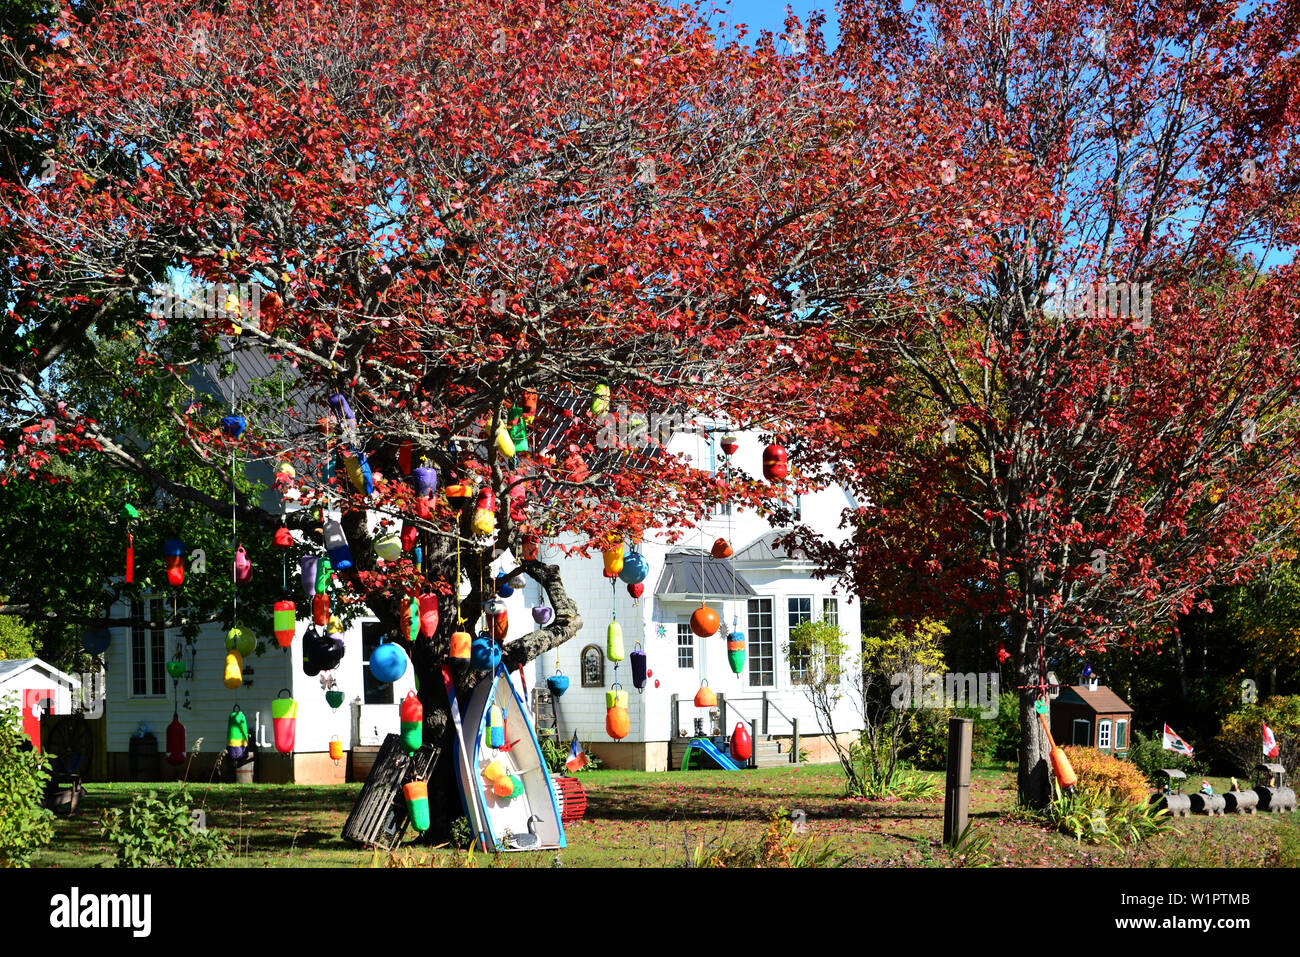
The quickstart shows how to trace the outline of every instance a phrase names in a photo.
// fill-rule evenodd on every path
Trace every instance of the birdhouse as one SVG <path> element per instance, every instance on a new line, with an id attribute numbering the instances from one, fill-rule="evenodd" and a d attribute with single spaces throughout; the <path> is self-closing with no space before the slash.
<path id="1" fill-rule="evenodd" d="M 628 594 L 634 599 L 638 599 L 644 594 L 644 582 L 636 582 L 626 586 Z"/>
<path id="2" fill-rule="evenodd" d="M 784 447 L 776 444 L 770 444 L 764 448 L 763 457 L 763 475 L 769 481 L 778 481 L 786 478 L 788 474 L 788 455 Z"/>
<path id="3" fill-rule="evenodd" d="M 724 538 L 719 537 L 714 542 L 711 550 L 711 554 L 714 559 L 723 559 L 731 557 L 734 553 L 731 547 Z"/>
<path id="4" fill-rule="evenodd" d="M 227 689 L 235 690 L 241 687 L 243 682 L 242 673 L 242 655 L 236 650 L 230 650 L 226 655 L 223 676 L 223 684 Z"/>
<path id="5" fill-rule="evenodd" d="M 613 662 L 622 661 L 625 656 L 622 627 L 617 621 L 611 621 L 607 627 L 607 644 L 606 657 Z"/>
<path id="6" fill-rule="evenodd" d="M 734 674 L 739 675 L 743 670 L 747 655 L 746 639 L 742 632 L 732 632 L 727 637 L 727 653 L 729 665 Z"/>
<path id="7" fill-rule="evenodd" d="M 401 705 L 399 711 L 401 738 L 404 746 L 409 753 L 415 753 L 422 745 L 422 731 L 424 716 L 422 704 L 413 690 L 408 692 Z"/>
<path id="8" fill-rule="evenodd" d="M 433 638 L 437 631 L 439 620 L 438 597 L 435 593 L 425 593 L 418 596 L 418 617 L 420 634 L 427 639 Z"/>
<path id="9" fill-rule="evenodd" d="M 272 701 L 271 707 L 274 741 L 277 752 L 284 754 L 292 753 L 295 745 L 298 704 L 291 696 L 286 688 L 279 693 L 287 697 L 278 697 Z"/>
<path id="10" fill-rule="evenodd" d="M 720 619 L 718 613 L 706 605 L 702 605 L 691 615 L 690 624 L 693 632 L 697 637 L 706 638 L 716 635 L 720 626 Z"/>
<path id="11" fill-rule="evenodd" d="M 295 634 L 296 614 L 296 607 L 293 601 L 285 599 L 275 603 L 273 607 L 273 627 L 276 640 L 280 647 L 287 648 L 291 645 Z"/>
<path id="12" fill-rule="evenodd" d="M 235 552 L 234 563 L 234 575 L 236 583 L 241 584 L 246 584 L 252 579 L 252 566 L 244 547 L 240 545 Z"/>
<path id="13" fill-rule="evenodd" d="M 629 656 L 633 685 L 639 692 L 644 688 L 647 676 L 647 658 L 638 641 Z"/>
<path id="14" fill-rule="evenodd" d="M 374 547 L 377 557 L 387 562 L 394 561 L 401 557 L 403 550 L 401 540 L 398 534 L 390 533 L 377 537 Z"/>
<path id="15" fill-rule="evenodd" d="M 430 827 L 430 816 L 427 789 L 427 783 L 423 781 L 413 781 L 403 785 L 403 792 L 409 818 L 413 827 L 420 832 L 428 831 Z"/>
<path id="16" fill-rule="evenodd" d="M 644 555 L 638 551 L 630 550 L 623 557 L 623 566 L 617 575 L 621 580 L 629 585 L 643 582 L 649 573 L 649 564 Z"/>
<path id="17" fill-rule="evenodd" d="M 537 605 L 532 608 L 532 617 L 537 625 L 544 626 L 550 623 L 554 616 L 554 612 L 549 606 L 543 605 Z"/>
<path id="18" fill-rule="evenodd" d="M 752 739 L 743 722 L 737 722 L 730 739 L 729 749 L 733 758 L 740 762 L 746 762 L 752 757 Z"/>
<path id="19" fill-rule="evenodd" d="M 449 655 L 452 659 L 461 660 L 471 660 L 471 653 L 472 639 L 469 633 L 458 629 L 450 637 L 450 644 Z"/>
<path id="20" fill-rule="evenodd" d="M 103 654 L 111 644 L 112 636 L 110 629 L 99 627 L 87 629 L 83 632 L 82 639 L 83 646 L 87 652 L 93 655 Z"/>
<path id="21" fill-rule="evenodd" d="M 185 574 L 185 566 L 184 561 L 185 545 L 179 538 L 168 539 L 164 544 L 164 558 L 169 584 L 178 588 L 183 585 Z"/>
<path id="22" fill-rule="evenodd" d="M 341 526 L 337 521 L 330 521 L 325 523 L 323 531 L 326 550 L 331 566 L 345 572 L 353 566 L 353 559 L 351 551 Z"/>
<path id="23" fill-rule="evenodd" d="M 607 709 L 606 724 L 606 730 L 610 737 L 616 740 L 626 737 L 630 729 L 630 716 L 626 707 L 615 706 Z"/>
<path id="24" fill-rule="evenodd" d="M 428 496 L 433 494 L 437 487 L 437 473 L 434 468 L 422 464 L 411 473 L 417 494 L 421 496 Z M 448 489 L 449 497 L 452 491 Z"/>
<path id="25" fill-rule="evenodd" d="M 733 435 L 723 435 L 720 441 L 720 445 L 724 453 L 728 456 L 734 455 L 738 448 L 738 439 Z"/>
<path id="26" fill-rule="evenodd" d="M 229 415 L 224 417 L 220 421 L 221 427 L 223 431 L 228 437 L 238 439 L 242 434 L 246 426 L 246 421 L 244 417 L 236 415 Z"/>
<path id="27" fill-rule="evenodd" d="M 178 717 L 178 713 L 174 711 L 173 719 L 166 729 L 166 759 L 172 766 L 178 766 L 184 763 L 186 752 L 186 732 Z"/>
<path id="28" fill-rule="evenodd" d="M 714 708 L 717 704 L 717 699 L 715 694 L 709 686 L 707 680 L 702 680 L 701 686 L 694 697 L 694 703 L 697 708 Z"/>
<path id="29" fill-rule="evenodd" d="M 310 599 L 316 594 L 316 583 L 318 567 L 318 556 L 308 555 L 300 558 L 300 578 L 306 597 Z"/>
<path id="30" fill-rule="evenodd" d="M 401 648 L 381 638 L 381 643 L 370 655 L 369 664 L 372 676 L 382 684 L 389 684 L 399 679 L 405 672 L 407 665 L 407 656 Z"/>
<path id="31" fill-rule="evenodd" d="M 478 536 L 490 536 L 495 530 L 495 516 L 496 502 L 495 495 L 491 488 L 485 486 L 479 493 L 476 501 L 475 510 L 471 524 L 472 531 Z"/>
<path id="32" fill-rule="evenodd" d="M 295 544 L 292 533 L 286 526 L 280 526 L 274 534 L 273 543 L 275 547 L 286 549 L 292 548 Z"/>

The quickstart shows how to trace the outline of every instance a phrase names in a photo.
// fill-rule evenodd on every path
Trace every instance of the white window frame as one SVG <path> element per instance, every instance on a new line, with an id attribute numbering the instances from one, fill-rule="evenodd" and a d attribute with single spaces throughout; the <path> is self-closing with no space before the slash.
<path id="1" fill-rule="evenodd" d="M 1112 740 L 1112 731 L 1113 723 L 1111 719 L 1100 719 L 1097 724 L 1097 749 L 1104 751 L 1108 751 L 1112 750 L 1111 744 Z"/>
<path id="2" fill-rule="evenodd" d="M 1116 719 L 1115 724 L 1115 744 L 1112 750 L 1119 751 L 1119 750 L 1128 751 L 1128 719 Z M 1123 744 L 1120 744 L 1120 731 L 1121 725 L 1124 729 Z"/>
<path id="3" fill-rule="evenodd" d="M 1092 736 L 1092 721 L 1085 719 L 1076 719 L 1072 720 L 1071 733 L 1071 744 L 1076 745 L 1091 746 Z M 1083 725 L 1086 729 L 1086 733 L 1084 741 L 1080 742 L 1078 733 L 1079 725 Z"/>
<path id="4" fill-rule="evenodd" d="M 746 669 L 746 683 L 748 688 L 765 689 L 775 689 L 778 670 L 777 646 L 775 631 L 775 600 L 773 596 L 760 596 L 748 598 L 746 605 L 747 641 L 749 654 Z M 758 628 L 753 621 L 753 614 L 762 615 L 762 603 L 766 603 L 769 617 L 768 638 L 770 653 L 766 655 L 759 654 L 761 647 Z M 770 682 L 755 681 L 756 672 L 755 665 L 764 657 L 771 661 Z M 756 604 L 760 607 L 756 610 L 751 607 Z"/>
<path id="5" fill-rule="evenodd" d="M 805 621 L 815 620 L 813 612 L 814 600 L 812 595 L 786 595 L 787 615 L 786 647 L 788 652 L 792 631 L 796 625 Z M 808 673 L 812 664 L 810 659 L 808 666 L 802 669 L 796 670 L 792 657 L 787 653 L 786 667 L 791 685 L 801 685 L 807 683 Z M 805 601 L 808 605 L 807 616 L 803 617 L 803 611 L 795 612 L 792 607 L 792 603 Z M 800 621 L 796 623 L 792 620 L 796 614 L 800 615 Z"/>
<path id="6" fill-rule="evenodd" d="M 822 599 L 822 620 L 833 625 L 838 628 L 840 624 L 838 598 L 837 596 L 824 596 Z"/>
<path id="7" fill-rule="evenodd" d="M 392 701 L 371 701 L 367 699 L 366 679 L 374 680 L 370 668 L 370 655 L 366 653 L 365 646 L 366 642 L 365 637 L 366 626 L 379 624 L 378 619 L 365 619 L 359 621 L 361 635 L 362 665 L 363 680 L 362 689 L 362 705 L 383 707 L 399 705 L 401 703 L 392 684 L 380 684 L 380 688 L 386 688 L 386 695 L 391 697 Z M 376 644 L 376 649 L 380 646 Z"/>
<path id="8" fill-rule="evenodd" d="M 132 625 L 128 630 L 127 646 L 128 672 L 128 699 L 146 700 L 165 699 L 168 695 L 165 665 L 169 657 L 168 646 L 168 629 L 147 629 Z M 161 596 L 147 596 L 142 599 L 132 601 L 129 607 L 133 616 L 137 615 L 148 620 L 156 620 L 166 615 L 166 599 Z M 146 657 L 145 666 L 145 686 L 160 689 L 139 693 L 135 691 L 136 652 L 136 636 L 138 632 L 143 638 L 143 651 Z M 164 671 L 161 676 L 151 673 L 155 646 L 160 646 Z"/>
<path id="9" fill-rule="evenodd" d="M 680 669 L 695 669 L 695 651 L 696 647 L 695 636 L 688 621 L 677 621 L 676 666 Z M 689 650 L 690 663 L 682 663 L 682 650 Z"/>

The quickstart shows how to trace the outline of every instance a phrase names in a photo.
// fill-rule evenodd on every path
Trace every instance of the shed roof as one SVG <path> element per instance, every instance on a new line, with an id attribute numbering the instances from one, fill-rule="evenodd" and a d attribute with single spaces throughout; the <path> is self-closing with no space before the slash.
<path id="1" fill-rule="evenodd" d="M 39 669 L 53 679 L 61 681 L 71 688 L 80 687 L 80 680 L 58 669 L 37 657 L 0 660 L 0 681 L 13 677 L 29 669 Z"/>
<path id="2" fill-rule="evenodd" d="M 1059 704 L 1083 704 L 1098 714 L 1121 713 L 1132 713 L 1133 709 L 1105 685 L 1100 685 L 1094 690 L 1090 690 L 1087 685 L 1075 685 L 1064 689 L 1057 700 Z"/>
<path id="3" fill-rule="evenodd" d="M 677 594 L 715 596 L 753 596 L 757 594 L 749 583 L 734 568 L 730 562 L 713 558 L 701 549 L 681 549 L 668 553 L 665 557 L 665 563 L 655 590 L 656 595 L 670 595 Z"/>
<path id="4" fill-rule="evenodd" d="M 803 550 L 781 547 L 774 544 L 781 538 L 789 534 L 788 530 L 777 529 L 763 534 L 737 552 L 735 559 L 743 562 L 786 561 L 793 559 L 807 559 Z"/>

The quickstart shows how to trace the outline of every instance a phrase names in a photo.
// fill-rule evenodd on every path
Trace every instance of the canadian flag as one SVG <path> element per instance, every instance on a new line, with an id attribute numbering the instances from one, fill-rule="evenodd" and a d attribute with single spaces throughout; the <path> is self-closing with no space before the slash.
<path id="1" fill-rule="evenodd" d="M 1166 724 L 1163 731 L 1163 748 L 1169 750 L 1182 754 L 1190 758 L 1193 756 L 1193 749 L 1182 739 Z"/>
<path id="2" fill-rule="evenodd" d="M 1275 738 L 1274 734 L 1267 724 L 1263 722 L 1263 753 L 1265 757 L 1277 757 L 1280 750 Z"/>

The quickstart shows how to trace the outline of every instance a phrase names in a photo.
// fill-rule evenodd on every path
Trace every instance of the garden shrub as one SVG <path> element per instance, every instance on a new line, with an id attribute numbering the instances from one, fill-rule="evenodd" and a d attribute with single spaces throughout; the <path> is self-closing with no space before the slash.
<path id="1" fill-rule="evenodd" d="M 106 809 L 101 818 L 101 833 L 115 848 L 117 867 L 211 867 L 227 863 L 230 854 L 226 839 L 196 821 L 186 789 L 180 788 L 160 798 L 157 791 L 137 795 L 125 809 Z"/>
<path id="2" fill-rule="evenodd" d="M 787 808 L 780 807 L 770 814 L 763 834 L 753 843 L 734 842 L 726 838 L 725 834 L 706 842 L 701 838 L 693 848 L 688 848 L 684 866 L 698 868 L 748 867 L 813 868 L 832 868 L 842 866 L 846 860 L 836 853 L 833 843 L 811 836 L 801 841 L 793 834 L 793 825 Z"/>
<path id="3" fill-rule="evenodd" d="M 1160 771 L 1167 768 L 1183 771 L 1189 778 L 1202 776 L 1205 772 L 1197 760 L 1163 748 L 1163 739 L 1161 735 L 1144 735 L 1140 732 L 1134 732 L 1126 760 L 1141 772 L 1149 784 L 1156 787 L 1163 787 L 1170 779 Z"/>
<path id="4" fill-rule="evenodd" d="M 1300 695 L 1287 696 L 1273 696 L 1253 704 L 1244 705 L 1224 719 L 1220 733 L 1215 742 L 1217 748 L 1238 773 L 1249 774 L 1261 762 L 1279 763 L 1292 771 L 1300 762 Z M 1279 746 L 1279 757 L 1264 759 L 1262 748 L 1262 726 L 1266 723 L 1273 732 Z"/>
<path id="5" fill-rule="evenodd" d="M 0 708 L 0 867 L 29 867 L 32 860 L 53 837 L 52 813 L 43 807 L 44 795 L 49 778 L 48 759 L 34 750 L 24 750 L 29 743 L 22 729 L 20 713 L 15 707 Z"/>
<path id="6" fill-rule="evenodd" d="M 1143 804 L 1148 800 L 1151 788 L 1144 774 L 1130 762 L 1122 760 L 1091 747 L 1081 746 L 1067 746 L 1063 749 L 1079 779 L 1078 786 L 1080 790 L 1086 789 L 1095 792 L 1108 801 L 1119 801 L 1130 804 Z"/>

